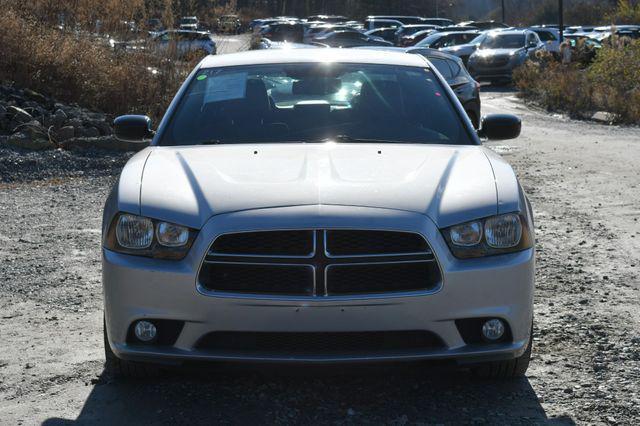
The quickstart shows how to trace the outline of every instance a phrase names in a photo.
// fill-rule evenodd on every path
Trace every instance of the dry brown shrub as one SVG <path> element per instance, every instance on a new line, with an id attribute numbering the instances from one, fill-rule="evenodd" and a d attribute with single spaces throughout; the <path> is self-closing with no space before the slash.
<path id="1" fill-rule="evenodd" d="M 13 10 L 8 10 L 0 16 L 0 80 L 7 81 L 53 96 L 63 101 L 77 103 L 87 107 L 114 114 L 132 112 L 145 113 L 157 119 L 164 111 L 181 83 L 199 58 L 186 61 L 160 57 L 147 53 L 114 52 L 106 40 L 80 31 L 64 31 L 36 20 L 27 18 Z"/>

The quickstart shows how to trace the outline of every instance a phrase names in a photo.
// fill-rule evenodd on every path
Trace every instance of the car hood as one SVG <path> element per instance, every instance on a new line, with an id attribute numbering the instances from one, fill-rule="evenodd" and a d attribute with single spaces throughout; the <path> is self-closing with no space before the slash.
<path id="1" fill-rule="evenodd" d="M 472 52 L 476 50 L 478 45 L 474 44 L 460 44 L 462 45 L 450 46 L 445 48 L 439 49 L 440 51 L 448 53 L 467 52 Z"/>
<path id="2" fill-rule="evenodd" d="M 504 56 L 508 56 L 518 51 L 522 50 L 522 48 L 513 48 L 509 49 L 503 48 L 501 49 L 479 49 L 475 51 L 474 56 L 477 57 L 489 57 Z"/>
<path id="3" fill-rule="evenodd" d="M 497 191 L 492 167 L 482 146 L 470 146 L 399 144 L 325 144 L 230 145 L 151 148 L 142 173 L 140 188 L 140 214 L 189 226 L 199 229 L 213 215 L 246 210 L 305 205 L 337 205 L 381 208 L 414 212 L 426 215 L 442 227 L 497 213 Z"/>

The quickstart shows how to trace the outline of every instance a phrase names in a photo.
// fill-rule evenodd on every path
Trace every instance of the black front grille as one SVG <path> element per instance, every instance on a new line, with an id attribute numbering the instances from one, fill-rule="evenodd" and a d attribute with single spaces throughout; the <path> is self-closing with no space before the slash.
<path id="1" fill-rule="evenodd" d="M 509 62 L 509 57 L 497 56 L 498 57 L 493 57 L 489 58 L 489 62 L 488 60 L 489 65 L 496 66 L 504 66 L 508 64 Z"/>
<path id="2" fill-rule="evenodd" d="M 429 285 L 437 284 L 427 279 L 437 274 L 437 268 L 433 261 L 417 261 L 416 262 L 333 265 L 327 269 L 327 294 L 332 295 L 362 293 L 370 293 L 410 291 L 424 289 Z"/>
<path id="3" fill-rule="evenodd" d="M 204 264 L 201 274 L 201 284 L 207 288 L 225 292 L 244 293 L 254 293 L 258 288 L 260 293 L 271 294 L 312 295 L 314 288 L 314 272 L 312 267 L 307 265 L 286 265 L 231 263 L 219 263 L 213 262 Z"/>
<path id="4" fill-rule="evenodd" d="M 222 235 L 215 240 L 212 246 L 211 251 L 218 254 L 233 255 L 258 256 L 310 256 L 314 248 L 314 232 L 309 230 L 303 230 L 301 231 L 283 231 L 251 232 L 228 234 Z"/>
<path id="5" fill-rule="evenodd" d="M 354 256 L 422 253 L 428 252 L 428 246 L 423 237 L 418 234 L 412 233 L 385 231 L 351 230 L 332 230 L 326 232 L 326 242 L 327 252 L 332 256 Z"/>
<path id="6" fill-rule="evenodd" d="M 432 332 L 417 330 L 404 331 L 344 332 L 213 332 L 206 335 L 196 345 L 196 349 L 241 354 L 259 353 L 263 354 L 296 355 L 343 354 L 364 353 L 368 354 L 417 350 L 433 350 L 444 346 L 440 338 Z"/>
<path id="7" fill-rule="evenodd" d="M 214 241 L 199 273 L 199 284 L 206 290 L 221 292 L 260 294 L 270 294 L 320 297 L 324 296 L 426 290 L 434 290 L 441 281 L 439 269 L 427 242 L 420 234 L 405 232 L 361 230 L 297 230 L 293 231 L 263 231 L 222 235 Z"/>

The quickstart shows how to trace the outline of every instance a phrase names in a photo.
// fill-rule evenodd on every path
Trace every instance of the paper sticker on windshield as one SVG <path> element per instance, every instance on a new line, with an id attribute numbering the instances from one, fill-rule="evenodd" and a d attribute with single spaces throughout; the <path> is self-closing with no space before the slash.
<path id="1" fill-rule="evenodd" d="M 204 96 L 204 104 L 209 103 L 244 98 L 246 93 L 246 84 L 248 73 L 246 72 L 242 72 L 238 73 L 227 73 L 210 76 L 207 80 L 207 85 L 206 92 Z"/>

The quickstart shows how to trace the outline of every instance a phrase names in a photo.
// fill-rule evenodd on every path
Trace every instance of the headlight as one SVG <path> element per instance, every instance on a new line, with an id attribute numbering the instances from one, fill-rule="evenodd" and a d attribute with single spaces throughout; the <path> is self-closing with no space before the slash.
<path id="1" fill-rule="evenodd" d="M 163 259 L 179 260 L 184 258 L 188 252 L 198 231 L 183 226 L 167 222 L 154 220 L 146 217 L 124 213 L 120 213 L 115 216 L 108 229 L 104 243 L 105 248 L 119 253 Z"/>
<path id="2" fill-rule="evenodd" d="M 119 215 L 116 226 L 116 236 L 118 244 L 124 248 L 129 249 L 142 249 L 147 248 L 151 245 L 153 238 L 153 224 L 151 220 L 147 218 L 139 216 L 127 214 Z"/>
<path id="3" fill-rule="evenodd" d="M 509 213 L 469 222 L 443 229 L 443 235 L 455 257 L 465 259 L 522 251 L 533 246 L 533 237 L 528 225 L 526 217 L 517 213 Z"/>
<path id="4" fill-rule="evenodd" d="M 482 223 L 478 221 L 463 224 L 451 227 L 450 232 L 451 241 L 454 245 L 465 247 L 477 245 L 482 240 Z"/>
<path id="5" fill-rule="evenodd" d="M 484 226 L 486 243 L 493 248 L 509 248 L 517 246 L 520 241 L 522 234 L 522 226 L 519 215 L 514 214 L 508 214 L 492 217 L 487 219 Z"/>
<path id="6" fill-rule="evenodd" d="M 177 247 L 185 245 L 187 243 L 189 235 L 189 229 L 185 227 L 165 222 L 161 222 L 157 224 L 156 230 L 156 234 L 159 245 L 160 244 L 167 247 Z"/>

